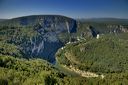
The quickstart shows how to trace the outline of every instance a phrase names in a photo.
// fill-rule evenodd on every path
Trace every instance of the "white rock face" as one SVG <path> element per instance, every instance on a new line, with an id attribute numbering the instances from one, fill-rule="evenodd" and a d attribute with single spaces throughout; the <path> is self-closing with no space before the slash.
<path id="1" fill-rule="evenodd" d="M 37 53 L 38 53 L 42 50 L 44 49 L 44 42 L 43 39 L 41 43 L 39 43 L 39 46 L 37 48 Z"/>
<path id="2" fill-rule="evenodd" d="M 105 76 L 102 74 L 101 77 L 103 80 Z"/>
<path id="3" fill-rule="evenodd" d="M 70 30 L 69 25 L 69 24 L 70 23 L 66 22 L 66 26 L 69 34 L 70 32 L 69 28 Z"/>
<path id="4" fill-rule="evenodd" d="M 99 35 L 98 33 L 96 38 L 99 39 L 100 36 Z"/>

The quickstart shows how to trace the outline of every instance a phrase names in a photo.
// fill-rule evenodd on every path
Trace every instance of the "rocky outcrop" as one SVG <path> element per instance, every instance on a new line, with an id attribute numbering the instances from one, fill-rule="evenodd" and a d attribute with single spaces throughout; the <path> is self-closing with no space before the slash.
<path id="1" fill-rule="evenodd" d="M 90 26 L 89 28 L 93 37 L 97 37 L 97 36 L 99 33 L 94 27 Z"/>
<path id="2" fill-rule="evenodd" d="M 107 27 L 108 29 L 113 29 L 109 31 L 111 32 L 109 33 L 124 33 L 128 32 L 128 25 L 107 25 Z"/>

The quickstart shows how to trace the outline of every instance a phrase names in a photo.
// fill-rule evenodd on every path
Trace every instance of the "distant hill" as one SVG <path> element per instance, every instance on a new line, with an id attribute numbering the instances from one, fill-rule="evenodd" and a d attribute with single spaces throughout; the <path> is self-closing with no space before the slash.
<path id="1" fill-rule="evenodd" d="M 0 19 L 0 23 L 2 21 L 8 20 L 6 19 Z"/>
<path id="2" fill-rule="evenodd" d="M 78 21 L 85 22 L 94 22 L 107 23 L 119 23 L 117 24 L 122 23 L 127 23 L 128 25 L 128 19 L 114 18 L 90 18 L 88 19 L 78 19 Z"/>
<path id="3" fill-rule="evenodd" d="M 79 19 L 77 20 L 78 24 L 78 27 L 77 34 L 80 36 L 86 37 L 90 35 L 91 34 L 90 30 L 90 26 L 91 27 L 97 31 L 98 33 L 103 34 L 108 34 L 115 33 L 120 34 L 118 33 L 128 32 L 128 19 L 124 19 L 112 18 L 94 18 L 90 19 Z"/>
<path id="4" fill-rule="evenodd" d="M 15 18 L 9 19 L 0 23 L 0 25 L 22 25 L 20 26 L 24 25 L 28 25 L 31 26 L 29 25 L 33 26 L 35 24 L 39 23 L 39 22 L 47 20 L 48 21 L 52 19 L 53 20 L 56 22 L 59 21 L 61 22 L 62 21 L 70 20 L 71 18 L 65 16 L 57 15 L 32 15 L 28 16 L 24 16 Z"/>

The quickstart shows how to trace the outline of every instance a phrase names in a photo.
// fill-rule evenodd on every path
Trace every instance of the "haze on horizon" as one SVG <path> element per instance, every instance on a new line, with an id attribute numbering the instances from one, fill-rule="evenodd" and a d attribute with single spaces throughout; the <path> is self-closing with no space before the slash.
<path id="1" fill-rule="evenodd" d="M 0 19 L 5 19 L 17 17 L 31 15 L 44 15 L 48 14 L 52 15 L 62 15 L 74 18 L 106 18 L 104 17 L 113 18 L 123 18 L 128 19 L 128 0 L 0 0 Z"/>

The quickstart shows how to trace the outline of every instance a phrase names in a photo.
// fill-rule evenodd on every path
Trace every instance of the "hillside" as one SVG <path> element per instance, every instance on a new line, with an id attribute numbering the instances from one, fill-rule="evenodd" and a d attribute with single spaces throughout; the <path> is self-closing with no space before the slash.
<path id="1" fill-rule="evenodd" d="M 21 55 L 20 58 L 22 56 L 25 58 L 31 58 L 36 57 L 41 58 L 47 60 L 52 63 L 56 62 L 54 56 L 57 50 L 64 45 L 64 43 L 68 41 L 69 39 L 70 34 L 75 33 L 77 27 L 76 22 L 75 20 L 64 16 L 54 15 L 34 15 L 32 16 L 28 16 L 16 18 L 0 22 L 0 43 L 5 43 L 0 45 L 4 45 L 4 46 L 0 46 L 4 48 L 5 46 L 5 44 L 7 45 L 9 44 L 13 44 L 13 46 L 17 47 Z M 18 56 L 14 54 L 10 54 L 10 53 L 8 54 L 13 56 L 20 57 Z M 2 52 L 4 50 L 3 48 Z M 3 52 L 2 54 L 4 54 Z"/>
<path id="2" fill-rule="evenodd" d="M 64 48 L 59 50 L 56 55 L 57 60 L 59 64 L 64 65 L 65 65 L 69 68 L 75 68 L 76 70 L 78 69 L 82 71 L 92 72 L 100 75 L 104 75 L 105 80 L 107 80 L 115 82 L 123 81 L 122 84 L 126 79 L 125 83 L 128 82 L 126 74 L 127 76 L 128 72 L 127 74 L 128 70 L 128 52 L 128 38 L 126 39 L 122 39 L 121 36 L 123 35 L 100 35 L 102 36 L 98 39 L 92 39 L 88 41 L 77 42 L 69 44 L 67 44 Z M 128 35 L 125 35 L 125 37 L 128 36 Z M 104 83 L 106 83 L 105 81 Z M 115 80 L 116 79 L 118 80 Z"/>
<path id="3" fill-rule="evenodd" d="M 41 83 L 44 84 L 49 80 L 54 81 L 51 79 L 55 79 L 51 76 L 53 75 L 54 77 L 58 75 L 65 75 L 58 72 L 58 71 L 54 69 L 54 67 L 45 61 L 40 59 L 30 59 L 32 60 L 21 59 L 15 58 L 11 56 L 4 56 L 0 55 L 0 82 L 1 85 L 16 85 L 37 84 Z"/>
<path id="4" fill-rule="evenodd" d="M 92 31 L 94 31 L 97 35 L 97 33 L 100 34 L 114 34 L 127 33 L 128 31 L 128 19 L 122 19 L 108 18 L 95 18 L 97 19 L 93 18 L 95 19 L 91 18 L 93 19 L 83 19 L 77 20 L 78 24 L 77 36 L 84 38 L 86 38 L 86 39 L 91 37 L 92 35 Z"/>
<path id="5" fill-rule="evenodd" d="M 114 70 L 120 71 L 120 69 L 119 68 L 115 69 L 111 69 L 114 67 L 118 67 L 119 61 L 120 60 L 122 59 L 123 60 L 119 62 L 122 63 L 124 63 L 126 61 L 127 63 L 127 55 L 128 57 L 127 50 L 128 52 L 127 46 L 128 48 L 127 41 L 128 39 L 126 40 L 121 39 L 113 35 L 114 36 L 110 35 L 104 35 L 99 39 L 93 39 L 89 41 L 85 42 L 79 42 L 67 45 L 63 51 L 62 49 L 62 54 L 63 58 L 67 59 L 67 62 L 68 60 L 70 64 L 76 64 L 85 65 L 85 70 L 89 70 L 92 71 L 94 70 L 88 67 L 93 67 L 97 68 L 97 71 L 96 70 L 96 68 L 94 72 L 103 72 L 101 73 L 105 72 L 103 71 L 102 70 L 104 69 L 106 73 L 107 72 L 111 71 L 110 72 Z M 102 66 L 103 65 L 101 69 L 100 69 L 96 67 L 94 67 L 100 64 L 100 62 Z M 108 65 L 111 64 L 110 67 L 108 67 L 108 71 L 105 65 L 108 64 L 107 66 L 110 66 Z M 64 59 L 60 59 L 57 61 L 62 61 L 66 63 L 66 62 L 62 60 Z M 113 64 L 109 63 L 108 62 L 110 61 L 114 61 Z M 84 66 L 81 66 L 81 69 L 84 69 Z M 125 70 L 127 66 L 123 65 L 125 67 L 124 71 Z M 117 66 L 112 66 L 115 65 L 116 65 L 117 62 Z M 68 65 L 68 64 L 69 63 L 65 64 Z M 88 63 L 88 65 L 86 64 Z M 94 64 L 95 66 L 93 66 Z M 112 60 L 113 59 L 115 60 Z M 86 66 L 87 65 L 87 68 Z"/>
<path id="6" fill-rule="evenodd" d="M 0 85 L 39 85 L 37 84 L 45 85 L 77 85 L 86 84 L 84 85 L 96 84 L 101 83 L 102 84 L 104 83 L 102 79 L 100 78 L 85 78 L 77 75 L 77 76 L 73 74 L 74 72 L 72 71 L 72 75 L 63 73 L 62 71 L 55 67 L 51 64 L 44 60 L 40 59 L 31 59 L 27 60 L 22 58 L 15 58 L 11 56 L 6 56 L 0 55 Z M 69 70 L 65 69 L 65 72 L 69 72 Z M 94 81 L 96 82 L 91 82 Z"/>
<path id="7" fill-rule="evenodd" d="M 87 22 L 93 22 L 106 23 L 111 23 L 114 22 L 112 23 L 124 24 L 128 24 L 128 19 L 114 18 L 88 18 L 86 19 L 77 19 L 78 21 Z"/>
<path id="8" fill-rule="evenodd" d="M 8 19 L 0 19 L 0 22 L 7 20 Z"/>
<path id="9" fill-rule="evenodd" d="M 46 85 L 56 85 L 54 84 L 61 85 L 59 84 L 63 85 L 67 84 L 68 85 L 69 82 L 73 82 L 73 79 L 78 78 L 83 79 L 78 81 L 81 81 L 85 78 L 80 77 L 76 77 L 72 79 L 71 79 L 70 75 L 66 75 L 63 73 L 59 71 L 52 65 L 46 61 L 45 61 L 41 59 L 32 59 L 28 60 L 24 59 L 15 58 L 11 56 L 4 56 L 0 55 L 0 74 L 1 72 L 0 77 L 0 85 L 33 85 L 37 84 Z M 76 82 L 79 84 L 80 84 L 80 82 Z"/>

